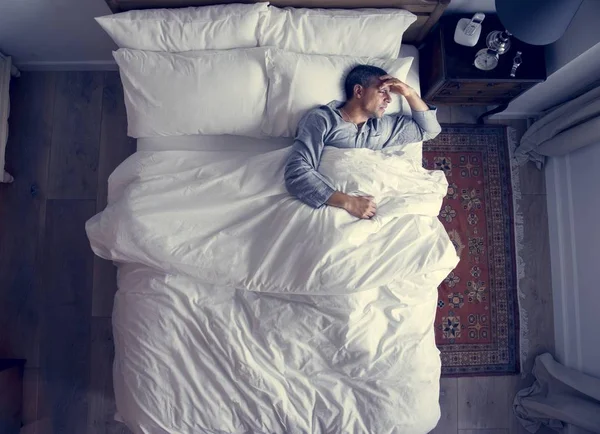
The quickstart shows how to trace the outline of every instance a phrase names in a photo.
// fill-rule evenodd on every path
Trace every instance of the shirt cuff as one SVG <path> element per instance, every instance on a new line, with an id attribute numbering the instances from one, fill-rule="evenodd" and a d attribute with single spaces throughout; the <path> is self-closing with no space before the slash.
<path id="1" fill-rule="evenodd" d="M 430 110 L 424 111 L 412 111 L 412 117 L 415 121 L 421 125 L 426 125 L 427 122 L 433 121 L 437 124 L 437 107 L 432 105 L 427 104 Z"/>
<path id="2" fill-rule="evenodd" d="M 428 107 L 428 110 L 424 111 L 412 111 L 412 115 L 413 119 L 419 115 L 427 115 L 436 114 L 437 112 L 437 107 L 433 105 L 426 103 Z"/>
<path id="3" fill-rule="evenodd" d="M 317 188 L 317 189 L 312 191 L 311 194 L 306 196 L 302 198 L 305 203 L 312 207 L 316 209 L 322 207 L 326 203 L 336 190 L 327 184 L 323 183 L 322 187 Z"/>

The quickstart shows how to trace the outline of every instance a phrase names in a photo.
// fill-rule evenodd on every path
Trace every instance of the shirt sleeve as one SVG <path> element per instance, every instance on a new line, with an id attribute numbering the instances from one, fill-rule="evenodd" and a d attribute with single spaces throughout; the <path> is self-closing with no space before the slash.
<path id="1" fill-rule="evenodd" d="M 288 192 L 306 204 L 314 208 L 318 208 L 325 204 L 332 194 L 336 191 L 331 182 L 318 172 L 319 165 L 324 146 L 324 141 L 328 128 L 327 121 L 324 116 L 311 112 L 304 117 L 299 124 L 295 140 L 293 144 L 291 153 L 288 158 L 285 169 L 285 182 Z"/>
<path id="2" fill-rule="evenodd" d="M 413 111 L 412 118 L 401 114 L 393 116 L 385 116 L 381 119 L 384 120 L 384 129 L 388 137 L 384 144 L 384 147 L 391 145 L 399 145 L 434 139 L 441 131 L 441 127 L 437 119 L 437 107 L 428 104 L 429 110 L 425 111 Z"/>

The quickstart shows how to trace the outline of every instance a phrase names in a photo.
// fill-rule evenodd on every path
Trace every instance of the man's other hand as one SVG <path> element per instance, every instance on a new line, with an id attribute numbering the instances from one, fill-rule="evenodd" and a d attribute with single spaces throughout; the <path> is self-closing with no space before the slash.
<path id="1" fill-rule="evenodd" d="M 385 75 L 378 78 L 381 80 L 380 89 L 384 90 L 388 90 L 389 92 L 408 97 L 416 93 L 414 89 L 402 81 L 390 75 Z"/>
<path id="2" fill-rule="evenodd" d="M 375 215 L 376 211 L 376 205 L 374 201 L 372 196 L 349 196 L 346 206 L 344 208 L 347 212 L 356 217 L 363 219 L 370 219 Z"/>
<path id="3" fill-rule="evenodd" d="M 329 205 L 345 209 L 349 213 L 354 216 L 361 219 L 370 219 L 376 214 L 376 205 L 372 196 L 353 196 L 337 191 L 328 199 L 327 204 Z"/>

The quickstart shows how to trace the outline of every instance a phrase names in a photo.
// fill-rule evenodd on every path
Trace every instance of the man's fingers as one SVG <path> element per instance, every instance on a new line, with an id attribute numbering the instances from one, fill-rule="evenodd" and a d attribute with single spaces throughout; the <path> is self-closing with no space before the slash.
<path id="1" fill-rule="evenodd" d="M 374 201 L 374 196 L 368 195 L 359 196 L 368 201 L 363 211 L 359 214 L 356 216 L 360 216 L 361 219 L 369 219 L 373 217 L 376 213 L 376 211 L 377 207 L 375 202 Z"/>
<path id="2" fill-rule="evenodd" d="M 369 202 L 374 204 L 375 203 L 374 201 L 374 197 L 369 195 L 366 195 L 362 197 L 366 199 L 370 201 Z"/>
<path id="3" fill-rule="evenodd" d="M 383 80 L 380 84 L 379 88 L 382 89 L 388 87 L 390 87 L 402 85 L 406 85 L 407 84 L 402 81 L 394 77 L 390 77 L 390 78 Z"/>

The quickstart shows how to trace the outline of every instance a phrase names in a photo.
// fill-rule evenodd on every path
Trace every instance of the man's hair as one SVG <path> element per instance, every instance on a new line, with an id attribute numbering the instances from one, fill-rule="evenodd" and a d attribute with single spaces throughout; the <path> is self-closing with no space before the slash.
<path id="1" fill-rule="evenodd" d="M 364 87 L 368 87 L 373 79 L 387 74 L 387 72 L 381 68 L 369 65 L 357 65 L 348 73 L 345 79 L 344 88 L 347 100 L 349 100 L 353 97 L 355 84 L 358 84 Z"/>

